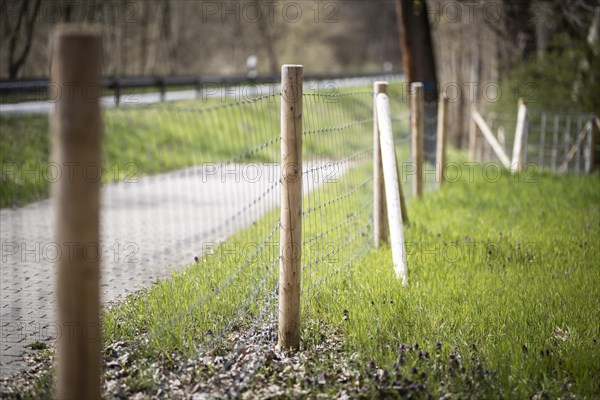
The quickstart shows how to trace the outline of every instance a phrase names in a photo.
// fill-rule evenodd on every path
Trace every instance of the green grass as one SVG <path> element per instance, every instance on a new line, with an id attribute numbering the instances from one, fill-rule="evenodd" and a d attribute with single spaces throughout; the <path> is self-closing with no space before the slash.
<path id="1" fill-rule="evenodd" d="M 366 366 L 369 360 L 410 382 L 426 382 L 426 391 L 434 395 L 449 393 L 480 398 L 525 398 L 537 395 L 551 398 L 571 395 L 590 398 L 600 395 L 597 377 L 600 372 L 600 273 L 598 269 L 600 224 L 600 177 L 512 176 L 505 172 L 495 183 L 482 180 L 480 170 L 473 170 L 473 183 L 465 173 L 461 181 L 446 185 L 440 192 L 427 194 L 421 202 L 409 201 L 410 228 L 406 229 L 410 286 L 403 287 L 392 271 L 390 248 L 373 251 L 361 231 L 370 236 L 369 209 L 362 216 L 358 211 L 368 203 L 369 190 L 357 190 L 341 207 L 320 216 L 324 227 L 334 227 L 346 218 L 348 222 L 309 251 L 305 251 L 305 265 L 319 258 L 320 262 L 304 269 L 303 321 L 302 348 L 312 350 L 334 331 L 342 336 L 347 353 L 357 352 Z M 262 254 L 217 295 L 213 291 L 240 262 L 213 255 L 106 313 L 106 341 L 135 341 L 140 334 L 149 333 L 150 343 L 139 348 L 138 357 L 153 359 L 175 353 L 191 355 L 205 344 L 212 346 L 211 335 L 222 328 L 247 329 L 269 297 L 268 290 L 253 290 L 266 279 L 266 288 L 274 287 L 276 273 L 267 272 L 277 265 L 276 252 Z M 359 167 L 339 183 L 349 189 L 369 175 L 369 167 Z M 265 235 L 255 226 L 239 233 L 222 246 L 248 241 Z M 369 381 L 367 370 L 364 377 L 368 396 L 382 396 L 385 381 Z M 341 189 L 332 185 L 316 191 L 314 197 L 335 198 Z M 304 239 L 319 231 L 305 219 Z M 366 254 L 347 266 L 347 262 L 367 243 Z M 327 244 L 337 246 L 335 257 L 326 255 Z M 263 221 L 276 221 L 276 210 Z M 177 310 L 177 318 L 164 318 Z M 200 297 L 204 299 L 200 307 L 194 307 Z M 405 350 L 398 350 L 402 344 L 412 345 Z M 414 367 L 423 375 L 412 376 Z M 415 350 L 415 342 L 427 357 Z M 351 245 L 342 246 L 355 236 Z M 355 209 L 356 217 L 347 212 Z"/>
<path id="2" fill-rule="evenodd" d="M 600 225 L 600 180 L 598 176 L 559 178 L 543 175 L 531 184 L 505 174 L 499 182 L 465 181 L 448 185 L 441 192 L 426 196 L 422 202 L 410 202 L 409 209 L 412 225 L 405 233 L 409 251 L 408 258 L 410 287 L 403 288 L 392 272 L 390 249 L 372 252 L 358 267 L 341 276 L 305 306 L 306 327 L 321 324 L 330 325 L 342 331 L 349 350 L 358 351 L 366 358 L 388 367 L 399 360 L 398 346 L 404 343 L 417 343 L 434 355 L 437 342 L 443 345 L 442 359 L 451 351 L 462 354 L 465 366 L 474 363 L 467 357 L 477 348 L 477 360 L 496 373 L 477 397 L 526 398 L 543 393 L 553 398 L 573 393 L 579 396 L 591 398 L 599 396 L 600 352 L 600 272 L 598 268 Z M 441 388 L 461 379 L 447 372 L 435 375 L 432 363 L 423 363 L 429 381 Z M 414 353 L 403 369 L 406 374 L 418 360 Z"/>
<path id="3" fill-rule="evenodd" d="M 0 189 L 0 207 L 4 208 L 16 204 L 23 204 L 48 197 L 49 187 L 47 170 L 49 149 L 48 130 L 49 125 L 47 116 L 33 115 L 26 116 L 0 116 L 0 163 L 2 167 L 2 177 Z"/>
<path id="4" fill-rule="evenodd" d="M 272 295 L 276 284 L 279 264 L 279 208 L 265 214 L 248 229 L 242 230 L 217 247 L 213 253 L 203 254 L 198 263 L 189 266 L 180 273 L 174 272 L 171 279 L 163 281 L 142 294 L 130 298 L 106 314 L 105 331 L 109 342 L 121 340 L 134 341 L 142 334 L 148 334 L 149 345 L 139 349 L 141 356 L 146 357 L 161 354 L 168 358 L 175 351 L 190 357 L 197 352 L 199 346 L 217 343 L 223 334 L 232 329 L 239 329 L 260 315 L 272 316 L 276 302 Z M 303 283 L 305 288 L 321 284 L 324 278 L 332 276 L 339 268 L 338 263 L 349 259 L 370 240 L 370 205 L 372 172 L 369 161 L 371 154 L 371 150 L 353 160 L 355 167 L 333 184 L 325 183 L 304 199 L 303 238 L 305 250 L 303 262 Z M 332 142 L 340 143 L 343 139 L 339 132 Z M 362 143 L 369 149 L 370 143 Z"/>
<path id="5" fill-rule="evenodd" d="M 203 254 L 198 264 L 192 265 L 181 272 L 173 274 L 172 279 L 162 282 L 140 298 L 132 297 L 108 314 L 105 323 L 107 335 L 111 340 L 134 340 L 142 333 L 149 334 L 149 346 L 139 350 L 146 356 L 159 353 L 167 355 L 173 352 L 181 352 L 189 356 L 197 351 L 199 335 L 210 339 L 221 334 L 224 329 L 238 328 L 249 315 L 252 319 L 261 313 L 263 305 L 270 299 L 277 278 L 279 225 L 279 209 L 276 208 L 254 223 L 252 227 L 239 232 L 218 247 L 212 255 Z M 335 183 L 325 183 L 304 198 L 304 208 L 307 213 L 303 219 L 303 236 L 305 243 L 303 282 L 305 289 L 318 285 L 341 270 L 343 263 L 352 258 L 370 239 L 370 221 L 372 190 L 372 139 L 369 112 L 360 114 L 347 124 L 343 115 L 335 115 L 348 111 L 350 106 L 363 107 L 361 94 L 359 103 L 349 103 L 344 99 L 339 103 L 326 105 L 332 113 L 316 118 L 318 107 L 324 106 L 314 99 L 305 102 L 305 118 L 303 146 L 305 153 L 305 161 L 312 162 L 325 159 L 341 162 L 335 169 L 352 167 Z M 407 142 L 403 142 L 397 146 L 398 160 L 405 160 L 408 156 Z M 342 125 L 343 129 L 322 129 Z M 396 136 L 406 135 L 399 128 Z M 405 185 L 407 191 L 410 180 Z"/>
<path id="6" fill-rule="evenodd" d="M 588 397 L 600 397 L 600 341 L 600 209 L 600 176 L 531 175 L 531 170 L 515 176 L 505 173 L 492 183 L 483 179 L 481 169 L 462 166 L 462 179 L 445 185 L 439 193 L 427 193 L 421 201 L 409 200 L 410 227 L 405 230 L 408 251 L 409 287 L 403 287 L 393 273 L 390 248 L 371 250 L 370 201 L 372 197 L 370 156 L 356 159 L 351 170 L 335 184 L 324 184 L 304 199 L 305 209 L 315 208 L 303 218 L 304 256 L 303 260 L 302 347 L 311 351 L 333 334 L 341 336 L 346 350 L 365 366 L 360 379 L 367 389 L 362 396 L 384 398 L 401 393 L 388 388 L 419 383 L 435 398 L 451 392 L 457 397 L 499 398 Z M 199 262 L 110 308 L 104 315 L 105 344 L 122 341 L 136 344 L 132 357 L 149 362 L 174 363 L 177 355 L 194 356 L 200 350 L 217 346 L 230 330 L 252 329 L 257 316 L 275 315 L 276 300 L 273 296 L 278 266 L 278 212 L 276 208 L 202 258 Z M 239 162 L 276 160 L 278 142 L 260 148 L 279 128 L 263 128 L 269 117 L 252 102 L 241 116 L 231 107 L 219 107 L 212 111 L 169 112 L 166 108 L 153 109 L 117 110 L 106 118 L 105 159 L 118 163 L 132 162 L 143 175 L 208 161 L 226 160 L 243 153 Z M 311 103 L 305 106 L 305 154 L 321 159 L 339 159 L 370 148 L 369 125 L 360 116 L 349 119 L 346 113 L 354 107 L 365 109 L 371 99 L 364 95 L 364 102 L 328 104 L 329 113 L 319 112 L 325 104 Z M 36 161 L 47 149 L 47 143 L 2 134 L 2 161 L 13 159 Z M 26 121 L 0 119 L 0 123 L 44 137 L 42 118 Z M 142 372 L 130 385 L 145 390 L 150 383 Z M 22 196 L 35 190 L 6 189 L 3 175 L 3 193 Z M 398 145 L 399 160 L 406 159 L 406 144 Z M 388 377 L 375 379 L 378 366 L 388 371 Z M 344 130 L 323 129 L 351 120 Z M 451 152 L 451 161 L 463 160 L 463 153 Z M 410 180 L 402 185 L 408 195 Z M 257 150 L 248 154 L 240 151 L 249 148 Z M 120 174 L 110 179 L 124 179 Z"/>

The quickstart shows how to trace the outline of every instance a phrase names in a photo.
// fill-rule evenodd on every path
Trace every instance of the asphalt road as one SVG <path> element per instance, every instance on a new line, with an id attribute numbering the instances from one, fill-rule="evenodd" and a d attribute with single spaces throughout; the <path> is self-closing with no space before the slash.
<path id="1" fill-rule="evenodd" d="M 166 93 L 165 101 L 173 101 L 213 98 L 234 97 L 238 99 L 252 98 L 258 95 L 264 95 L 274 93 L 279 93 L 279 84 L 267 85 L 253 85 L 226 87 L 221 85 L 207 85 L 199 98 L 197 90 L 188 90 L 170 91 Z M 49 114 L 53 109 L 53 101 L 40 101 L 38 102 L 25 102 L 10 104 L 0 104 L 0 115 L 19 114 Z M 373 77 L 366 78 L 354 78 L 326 81 L 309 81 L 304 83 L 304 90 L 328 90 L 370 85 L 379 78 Z M 121 107 L 126 107 L 144 104 L 156 103 L 161 101 L 160 93 L 138 93 L 134 90 L 122 89 Z M 112 108 L 116 106 L 114 96 L 105 96 L 101 98 L 101 105 L 106 108 Z M 400 81 L 402 76 L 398 75 L 392 79 L 388 76 L 381 78 L 390 81 Z"/>

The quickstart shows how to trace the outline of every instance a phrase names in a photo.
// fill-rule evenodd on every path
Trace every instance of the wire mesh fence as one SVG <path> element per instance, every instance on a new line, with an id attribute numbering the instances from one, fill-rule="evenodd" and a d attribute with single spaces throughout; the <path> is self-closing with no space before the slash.
<path id="1" fill-rule="evenodd" d="M 280 149 L 281 98 L 278 93 L 244 99 L 238 97 L 155 104 L 104 110 L 103 165 L 72 165 L 68 171 L 50 161 L 47 117 L 42 115 L 3 117 L 2 123 L 13 129 L 2 129 L 3 162 L 2 219 L 2 262 L 3 288 L 2 311 L 3 336 L 2 371 L 9 372 L 21 368 L 20 355 L 25 345 L 37 341 L 53 342 L 65 328 L 56 324 L 55 279 L 53 267 L 62 246 L 55 241 L 56 217 L 49 196 L 52 182 L 76 173 L 101 181 L 101 244 L 83 244 L 88 255 L 101 260 L 101 295 L 106 305 L 119 300 L 119 313 L 108 313 L 104 322 L 107 334 L 121 337 L 144 338 L 157 352 L 193 354 L 213 347 L 235 329 L 275 331 L 279 255 Z M 372 245 L 373 149 L 373 94 L 369 87 L 341 90 L 309 90 L 304 94 L 303 165 L 303 248 L 302 271 L 303 310 L 307 311 L 319 303 L 327 283 L 349 271 Z M 409 161 L 409 135 L 405 102 L 398 100 L 393 105 L 398 160 Z M 126 315 L 138 323 L 125 325 L 120 318 Z M 411 180 L 402 181 L 407 193 Z M 144 290 L 157 282 L 159 289 Z M 136 301 L 143 292 L 144 302 Z M 136 294 L 123 301 L 125 294 Z"/>
<path id="2" fill-rule="evenodd" d="M 559 167 L 567 160 L 570 149 L 576 144 L 579 134 L 585 129 L 588 122 L 594 118 L 591 114 L 579 113 L 558 113 L 541 110 L 532 110 L 528 117 L 528 143 L 527 160 L 535 163 L 542 169 L 556 173 Z M 571 161 L 567 161 L 567 172 L 578 174 L 589 172 L 585 167 L 586 148 L 591 144 L 586 142 L 581 146 L 577 146 L 575 155 Z"/>
<path id="3" fill-rule="evenodd" d="M 428 162 L 432 164 L 436 162 L 436 149 L 437 137 L 438 115 L 438 100 L 429 101 L 425 100 L 424 103 L 424 141 L 424 159 Z"/>
<path id="4" fill-rule="evenodd" d="M 101 290 L 104 300 L 115 300 L 159 280 L 173 278 L 180 283 L 188 279 L 196 295 L 173 297 L 144 305 L 149 308 L 141 311 L 157 335 L 168 333 L 173 346 L 184 348 L 191 345 L 189 332 L 178 332 L 192 318 L 196 323 L 194 328 L 218 334 L 225 326 L 252 307 L 259 296 L 265 297 L 276 278 L 272 268 L 278 258 L 277 240 L 278 220 L 274 212 L 279 200 L 279 111 L 279 96 L 271 95 L 240 102 L 235 101 L 222 104 L 192 104 L 169 107 L 156 106 L 104 111 L 104 165 L 72 166 L 72 171 L 55 171 L 61 173 L 85 174 L 90 179 L 103 180 L 101 212 L 102 238 L 100 245 L 82 243 L 90 257 L 100 257 L 102 264 Z M 37 340 L 47 340 L 59 336 L 61 328 L 55 324 L 54 278 L 53 263 L 68 254 L 57 254 L 59 246 L 54 237 L 55 217 L 51 201 L 45 200 L 29 203 L 19 191 L 3 191 L 11 208 L 2 209 L 3 292 L 12 294 L 3 298 L 3 370 L 19 357 L 23 346 Z M 34 154 L 30 159 L 13 159 L 16 166 L 30 165 L 28 177 L 15 177 L 14 185 L 38 184 L 34 198 L 43 198 L 51 181 L 44 172 L 50 166 L 47 151 Z M 41 129 L 24 138 L 16 131 L 11 132 L 20 142 L 33 143 L 28 136 L 46 137 L 47 133 Z M 178 277 L 172 273 L 192 264 Z M 173 304 L 175 298 L 187 300 L 186 304 Z M 37 293 L 36 297 L 27 296 L 30 291 Z M 220 245 L 227 237 L 231 241 Z"/>
<path id="5" fill-rule="evenodd" d="M 390 102 L 392 126 L 394 133 L 394 142 L 396 146 L 396 156 L 400 171 L 400 182 L 404 195 L 408 198 L 412 197 L 412 183 L 415 176 L 412 170 L 411 153 L 411 141 L 410 112 L 408 106 L 406 95 L 390 95 Z"/>
<path id="6" fill-rule="evenodd" d="M 373 122 L 372 105 L 373 92 L 365 91 L 340 95 L 310 94 L 304 95 L 304 111 L 305 119 L 303 164 L 309 166 L 304 173 L 310 192 L 304 198 L 302 217 L 303 237 L 302 241 L 303 253 L 302 267 L 303 285 L 303 298 L 307 300 L 306 306 L 311 307 L 311 301 L 318 301 L 319 290 L 328 279 L 350 267 L 356 258 L 365 251 L 372 242 L 372 187 L 373 175 L 372 162 L 373 158 L 372 127 Z M 322 155 L 318 150 L 325 142 L 330 151 Z M 320 179 L 323 188 L 314 190 Z M 327 115 L 324 121 L 319 116 Z"/>
<path id="7" fill-rule="evenodd" d="M 53 265 L 59 257 L 66 257 L 64 243 L 55 243 L 56 215 L 49 197 L 51 183 L 79 174 L 101 182 L 101 243 L 74 243 L 85 256 L 101 259 L 101 292 L 105 305 L 118 300 L 117 311 L 105 314 L 104 329 L 110 337 L 143 338 L 151 350 L 161 354 L 181 353 L 191 355 L 210 350 L 237 331 L 262 332 L 259 340 L 276 341 L 278 268 L 281 261 L 282 137 L 281 97 L 278 89 L 269 94 L 245 98 L 231 96 L 103 110 L 103 165 L 58 165 L 49 159 L 48 119 L 44 116 L 1 117 L 3 150 L 2 223 L 2 311 L 3 337 L 2 370 L 9 371 L 19 367 L 20 354 L 26 344 L 36 341 L 51 341 L 65 332 L 56 324 Z M 301 273 L 302 313 L 317 321 L 318 311 L 332 300 L 332 283 L 341 283 L 373 246 L 373 211 L 374 203 L 373 90 L 362 87 L 339 90 L 306 87 L 302 100 L 302 204 Z M 533 162 L 553 172 L 570 156 L 569 171 L 578 172 L 585 170 L 585 155 L 581 149 L 568 155 L 590 116 L 582 114 L 561 114 L 532 111 L 526 123 L 526 162 Z M 390 97 L 391 118 L 400 182 L 405 198 L 411 198 L 415 171 L 407 97 L 393 93 Z M 423 149 L 426 160 L 437 160 L 438 103 L 423 103 Z M 508 155 L 515 138 L 516 115 L 488 113 L 484 120 Z M 436 166 L 425 162 L 423 175 L 424 191 L 436 188 Z M 479 160 L 493 160 L 489 146 L 481 139 L 476 152 Z M 237 343 L 235 351 L 242 352 L 245 344 Z M 124 318 L 136 323 L 123 324 Z"/>
<path id="8" fill-rule="evenodd" d="M 553 112 L 546 110 L 528 109 L 524 133 L 525 141 L 524 158 L 523 163 L 533 165 L 540 171 L 559 173 L 561 166 L 565 163 L 565 172 L 578 174 L 590 172 L 586 167 L 586 159 L 590 151 L 595 151 L 591 146 L 592 135 L 584 132 L 586 136 L 580 145 L 575 146 L 582 131 L 589 128 L 588 122 L 592 123 L 594 116 L 586 113 L 570 112 Z M 510 156 L 514 144 L 517 121 L 517 114 L 489 112 L 485 117 L 486 123 L 496 137 L 506 153 Z M 477 159 L 482 160 L 494 160 L 490 146 L 481 139 L 477 147 Z M 568 157 L 572 148 L 575 152 L 572 157 Z"/>
<path id="9" fill-rule="evenodd" d="M 173 300 L 157 301 L 158 309 L 145 311 L 154 319 L 150 336 L 159 343 L 168 343 L 175 348 L 193 351 L 198 342 L 197 335 L 215 340 L 221 337 L 232 327 L 248 316 L 260 314 L 259 304 L 269 303 L 277 275 L 275 271 L 278 258 L 278 236 L 279 222 L 276 209 L 279 200 L 279 96 L 265 96 L 242 102 L 234 102 L 207 107 L 171 107 L 163 111 L 169 127 L 180 127 L 166 131 L 171 144 L 179 131 L 183 145 L 172 149 L 171 159 L 191 150 L 189 163 L 198 166 L 177 171 L 178 179 L 169 179 L 160 187 L 156 201 L 164 211 L 164 234 L 156 236 L 157 229 L 148 230 L 152 236 L 161 238 L 158 245 L 181 259 L 174 266 L 195 263 L 176 281 L 198 295 L 180 296 L 174 295 Z M 189 135 L 205 142 L 193 147 L 184 138 Z M 149 248 L 155 248 L 157 244 L 149 243 Z M 154 147 L 163 148 L 163 144 L 157 143 Z M 182 300 L 184 304 L 172 303 Z"/>

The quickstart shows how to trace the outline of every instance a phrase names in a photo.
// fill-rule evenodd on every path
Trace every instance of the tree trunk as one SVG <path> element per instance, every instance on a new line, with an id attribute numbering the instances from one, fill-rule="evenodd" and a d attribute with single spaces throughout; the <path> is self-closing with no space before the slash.
<path id="1" fill-rule="evenodd" d="M 261 18 L 258 23 L 258 29 L 261 35 L 263 40 L 262 42 L 266 48 L 269 59 L 270 70 L 270 74 L 276 76 L 278 75 L 280 69 L 277 54 L 275 47 L 276 43 L 276 37 L 274 33 L 270 31 L 269 22 L 265 19 Z"/>
<path id="2" fill-rule="evenodd" d="M 437 116 L 438 87 L 434 52 L 428 17 L 426 1 L 396 0 L 397 17 L 404 68 L 405 78 L 409 87 L 412 82 L 422 82 L 424 87 L 424 102 L 432 102 L 429 107 L 425 107 L 427 111 L 425 117 L 427 119 Z M 436 129 L 427 129 L 425 133 L 425 160 L 429 162 L 435 162 L 435 153 L 437 133 Z M 433 124 L 425 124 L 431 127 Z"/>
<path id="3" fill-rule="evenodd" d="M 9 77 L 12 79 L 17 78 L 26 60 L 31 48 L 36 19 L 40 9 L 41 0 L 36 0 L 33 6 L 31 13 L 28 9 L 29 1 L 25 0 L 22 4 L 21 12 L 19 14 L 16 25 L 10 39 L 9 54 Z M 17 44 L 19 41 L 21 28 L 24 22 L 24 45 L 19 53 L 17 49 Z"/>

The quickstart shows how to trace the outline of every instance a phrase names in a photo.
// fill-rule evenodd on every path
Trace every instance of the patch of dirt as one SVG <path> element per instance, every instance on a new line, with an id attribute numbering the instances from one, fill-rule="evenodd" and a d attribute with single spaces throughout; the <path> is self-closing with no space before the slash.
<path id="1" fill-rule="evenodd" d="M 254 399 L 298 398 L 336 399 L 443 398 L 453 395 L 484 398 L 495 391 L 493 379 L 495 373 L 484 368 L 475 346 L 471 350 L 471 364 L 465 369 L 461 355 L 456 348 L 446 356 L 442 354 L 442 344 L 438 343 L 431 354 L 416 343 L 399 345 L 397 362 L 388 369 L 381 368 L 373 362 L 367 363 L 356 353 L 347 353 L 344 349 L 341 336 L 333 332 L 327 333 L 318 344 L 297 352 L 282 351 L 276 347 L 276 324 L 271 322 L 254 329 L 237 330 L 220 339 L 218 346 L 189 358 L 177 354 L 161 355 L 150 360 L 139 355 L 148 339 L 142 335 L 136 343 L 114 342 L 104 348 L 103 396 L 107 399 Z M 2 398 L 18 399 L 29 398 L 52 398 L 53 362 L 52 351 L 43 350 L 28 359 L 30 367 L 9 379 L 2 379 Z"/>

